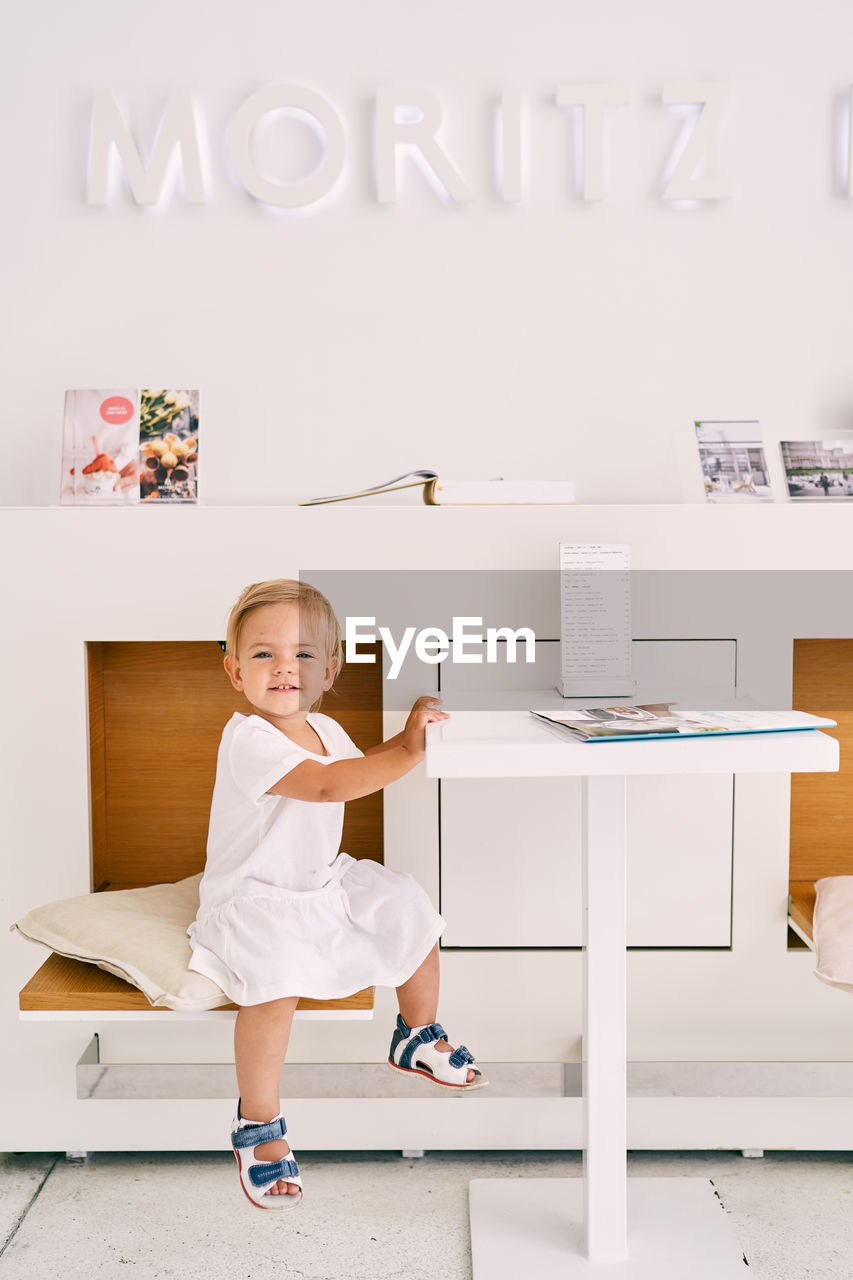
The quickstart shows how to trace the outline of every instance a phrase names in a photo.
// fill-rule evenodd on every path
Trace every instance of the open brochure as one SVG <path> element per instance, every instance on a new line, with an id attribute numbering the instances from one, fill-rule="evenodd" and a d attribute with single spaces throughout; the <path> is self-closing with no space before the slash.
<path id="1" fill-rule="evenodd" d="M 565 505 L 575 502 L 575 487 L 573 482 L 562 480 L 526 481 L 498 479 L 484 480 L 441 480 L 436 472 L 429 470 L 417 470 L 359 491 L 316 498 L 303 502 L 301 506 L 317 505 L 345 501 L 392 492 L 403 489 L 421 487 L 424 502 L 428 505 Z"/>
<path id="2" fill-rule="evenodd" d="M 303 506 L 324 504 L 350 500 L 395 491 L 400 489 L 421 486 L 424 490 L 424 501 L 429 502 L 427 492 L 431 489 L 438 477 L 436 472 L 424 469 L 410 472 L 387 481 L 361 490 L 335 495 L 314 498 L 299 504 Z"/>
<path id="3" fill-rule="evenodd" d="M 791 731 L 836 726 L 836 721 L 797 711 L 713 711 L 685 709 L 677 704 L 621 705 L 575 709 L 562 713 L 530 709 L 534 716 L 563 728 L 579 739 L 588 742 L 698 736 L 710 734 L 735 734 Z"/>

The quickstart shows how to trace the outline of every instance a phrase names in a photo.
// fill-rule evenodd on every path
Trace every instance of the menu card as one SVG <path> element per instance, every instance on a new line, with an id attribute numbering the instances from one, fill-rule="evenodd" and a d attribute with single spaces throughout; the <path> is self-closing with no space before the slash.
<path id="1" fill-rule="evenodd" d="M 631 608 L 630 547 L 624 544 L 574 544 L 560 543 L 561 623 L 561 678 L 557 688 L 563 697 L 632 696 L 635 687 L 631 672 Z"/>

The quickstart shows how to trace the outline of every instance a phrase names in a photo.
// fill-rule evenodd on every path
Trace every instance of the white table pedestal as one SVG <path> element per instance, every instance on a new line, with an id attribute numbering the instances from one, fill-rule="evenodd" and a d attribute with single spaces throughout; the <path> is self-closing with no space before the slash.
<path id="1" fill-rule="evenodd" d="M 474 1280 L 502 1280 L 511 1275 L 532 1275 L 538 1280 L 573 1280 L 582 1277 L 629 1277 L 633 1280 L 744 1280 L 744 1260 L 713 1186 L 706 1179 L 627 1179 L 626 1024 L 626 958 L 627 878 L 626 777 L 596 776 L 583 778 L 584 992 L 583 1057 L 584 1167 L 582 1179 L 474 1180 L 469 1189 Z"/>

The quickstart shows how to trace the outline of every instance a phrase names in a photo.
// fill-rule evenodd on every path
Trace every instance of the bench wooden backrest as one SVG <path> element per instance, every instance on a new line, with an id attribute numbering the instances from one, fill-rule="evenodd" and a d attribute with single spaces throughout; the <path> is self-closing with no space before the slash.
<path id="1" fill-rule="evenodd" d="M 853 639 L 796 639 L 794 643 L 793 704 L 794 708 L 836 719 L 839 727 L 824 731 L 839 740 L 841 747 L 840 770 L 834 773 L 794 774 L 791 780 L 791 831 L 790 852 L 792 881 L 813 881 L 824 876 L 853 874 L 853 695 Z"/>
<path id="2" fill-rule="evenodd" d="M 96 642 L 88 644 L 92 829 L 92 889 L 120 888 L 176 881 L 203 870 L 209 813 L 219 741 L 223 727 L 234 711 L 250 712 L 249 704 L 232 686 L 223 668 L 223 655 L 217 642 Z M 332 692 L 325 695 L 321 710 L 337 719 L 362 749 L 382 740 L 382 665 L 378 662 L 345 665 Z M 382 792 L 348 804 L 342 846 L 355 857 L 368 856 L 382 862 Z"/>
<path id="3" fill-rule="evenodd" d="M 791 777 L 790 877 L 790 914 L 802 935 L 812 938 L 815 901 L 814 881 L 826 876 L 853 875 L 853 709 L 853 639 L 795 639 L 793 659 L 793 707 L 837 720 L 837 728 L 824 730 L 841 743 L 840 768 L 837 773 L 796 774 Z"/>

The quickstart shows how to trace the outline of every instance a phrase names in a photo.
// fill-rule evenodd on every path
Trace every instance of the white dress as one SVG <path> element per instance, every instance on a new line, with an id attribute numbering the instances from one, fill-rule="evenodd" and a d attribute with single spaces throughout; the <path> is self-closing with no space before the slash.
<path id="1" fill-rule="evenodd" d="M 357 859 L 338 851 L 343 822 L 344 803 L 308 802 L 267 794 L 268 788 L 306 759 L 326 764 L 363 755 L 336 721 L 323 714 L 309 713 L 307 718 L 329 754 L 324 757 L 300 747 L 261 716 L 234 714 L 225 728 L 220 745 L 198 916 L 188 931 L 193 954 L 189 968 L 212 979 L 238 1005 L 251 1005 L 287 996 L 339 999 L 370 985 L 399 986 L 415 973 L 438 939 L 445 924 L 421 886 L 410 876 L 394 873 L 371 859 Z"/>

